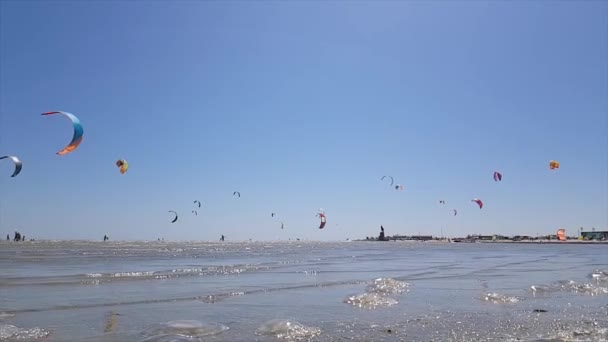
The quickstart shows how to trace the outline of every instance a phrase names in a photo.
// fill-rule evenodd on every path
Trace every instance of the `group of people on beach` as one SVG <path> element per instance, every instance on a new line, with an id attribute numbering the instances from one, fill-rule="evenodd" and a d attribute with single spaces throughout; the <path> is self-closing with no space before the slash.
<path id="1" fill-rule="evenodd" d="M 14 238 L 13 240 L 17 242 L 20 241 L 26 241 L 26 239 L 25 235 L 21 235 L 21 233 L 17 231 L 16 230 L 14 234 Z M 7 234 L 6 239 L 6 241 L 10 241 L 10 234 Z"/>

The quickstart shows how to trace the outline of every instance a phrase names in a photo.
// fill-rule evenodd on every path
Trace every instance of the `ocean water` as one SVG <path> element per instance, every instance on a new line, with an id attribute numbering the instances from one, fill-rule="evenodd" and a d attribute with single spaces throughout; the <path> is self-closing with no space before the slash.
<path id="1" fill-rule="evenodd" d="M 36 241 L 21 243 L 0 242 L 0 341 L 289 341 L 294 340 L 333 341 L 608 341 L 608 245 L 558 245 L 479 243 L 349 242 L 332 243 L 320 242 L 122 242 Z"/>

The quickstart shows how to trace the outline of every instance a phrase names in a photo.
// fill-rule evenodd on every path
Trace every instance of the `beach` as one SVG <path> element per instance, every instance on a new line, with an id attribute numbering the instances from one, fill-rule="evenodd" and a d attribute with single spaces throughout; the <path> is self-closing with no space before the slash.
<path id="1" fill-rule="evenodd" d="M 36 241 L 23 243 L 1 243 L 0 251 L 0 338 L 9 341 L 42 338 L 46 341 L 268 341 L 291 340 L 329 341 L 466 341 L 509 340 L 601 341 L 608 339 L 608 251 L 603 245 L 545 244 L 443 244 L 384 242 L 155 242 Z"/>

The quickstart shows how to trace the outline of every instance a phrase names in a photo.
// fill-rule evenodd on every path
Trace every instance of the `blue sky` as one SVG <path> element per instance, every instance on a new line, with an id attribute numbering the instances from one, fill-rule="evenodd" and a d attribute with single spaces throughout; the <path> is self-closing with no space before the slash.
<path id="1" fill-rule="evenodd" d="M 608 4 L 600 2 L 341 2 L 205 2 L 1 1 L 0 8 L 0 154 L 15 154 L 25 163 L 20 176 L 10 179 L 13 166 L 5 159 L 0 167 L 0 233 L 17 230 L 34 239 L 100 239 L 105 233 L 114 239 L 218 239 L 222 233 L 230 240 L 269 240 L 295 238 L 337 240 L 377 235 L 381 223 L 388 233 L 464 235 L 471 233 L 549 234 L 564 226 L 571 235 L 580 227 L 608 227 L 608 66 Z M 66 117 L 42 117 L 39 113 L 58 109 L 76 114 L 84 125 L 84 139 L 78 150 L 64 157 L 54 154 L 69 142 L 72 131 Z M 407 187 L 401 192 L 393 191 L 379 179 L 388 174 Z M 328 225 L 320 231 L 315 213 L 319 207 L 327 209 Z M 126 157 L 132 168 L 121 176 L 114 162 Z M 197 217 L 191 214 L 195 198 L 204 204 Z M 179 211 L 181 220 L 171 225 L 169 210 Z M 550 172 L 549 160 L 560 160 L 562 168 Z M 491 180 L 496 169 L 505 175 L 501 184 Z M 477 196 L 486 202 L 481 211 L 470 200 Z M 450 208 L 458 208 L 459 216 L 451 217 Z M 232 196 L 233 191 L 241 191 L 241 199 Z"/>

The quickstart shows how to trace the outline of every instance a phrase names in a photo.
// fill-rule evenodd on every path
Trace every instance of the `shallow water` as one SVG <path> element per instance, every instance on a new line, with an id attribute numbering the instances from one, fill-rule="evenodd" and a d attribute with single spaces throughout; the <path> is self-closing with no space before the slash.
<path id="1" fill-rule="evenodd" d="M 608 341 L 608 245 L 556 245 L 377 242 L 320 243 L 316 242 L 182 243 L 158 242 L 37 242 L 0 243 L 0 340 L 89 341 L 278 341 L 283 340 L 354 341 Z"/>

